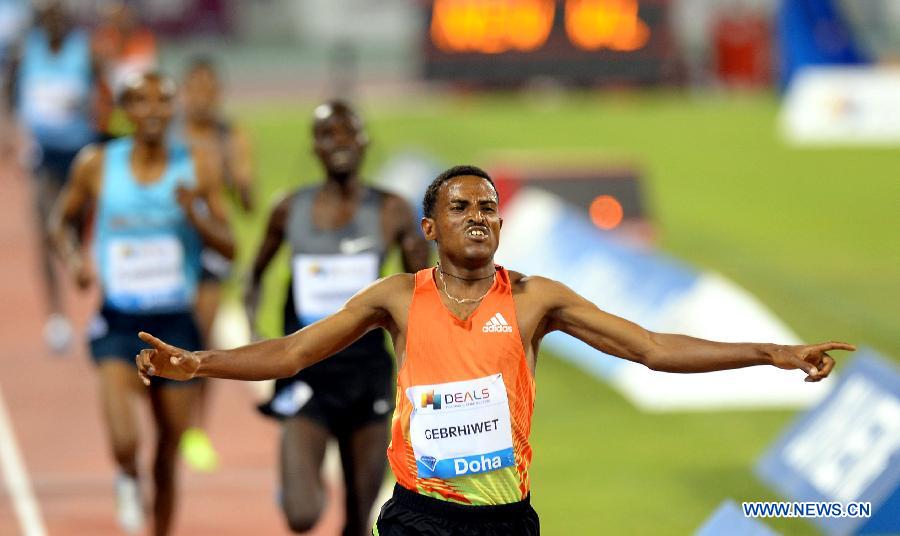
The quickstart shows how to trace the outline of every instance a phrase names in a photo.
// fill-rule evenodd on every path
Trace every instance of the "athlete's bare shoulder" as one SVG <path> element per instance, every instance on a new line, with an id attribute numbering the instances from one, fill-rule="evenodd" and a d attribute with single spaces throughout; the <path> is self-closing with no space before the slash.
<path id="1" fill-rule="evenodd" d="M 96 143 L 92 143 L 82 148 L 78 153 L 71 169 L 71 178 L 70 182 L 77 188 L 83 188 L 95 194 L 99 194 L 99 187 L 102 174 L 105 149 L 104 144 Z"/>
<path id="2" fill-rule="evenodd" d="M 105 144 L 99 143 L 91 143 L 82 148 L 77 154 L 74 164 L 76 166 L 89 167 L 99 167 L 102 163 L 103 156 L 105 151 Z"/>
<path id="3" fill-rule="evenodd" d="M 411 208 L 410 204 L 402 197 L 392 192 L 390 192 L 376 188 L 373 188 L 381 194 L 383 206 L 386 208 L 400 208 L 408 210 Z"/>
<path id="4" fill-rule="evenodd" d="M 523 297 L 528 300 L 540 303 L 548 308 L 553 308 L 561 305 L 574 294 L 567 286 L 555 280 L 546 277 L 535 275 L 527 275 L 513 271 L 509 271 L 509 276 L 513 294 L 518 298 Z"/>
<path id="5" fill-rule="evenodd" d="M 373 187 L 373 190 L 379 193 L 381 197 L 381 204 L 383 215 L 393 221 L 405 224 L 412 220 L 414 213 L 413 208 L 407 200 L 397 194 Z"/>
<path id="6" fill-rule="evenodd" d="M 549 291 L 560 286 L 559 282 L 542 276 L 532 275 L 528 275 L 515 271 L 509 270 L 508 272 L 512 288 L 514 293 L 518 293 L 539 294 L 543 292 Z"/>
<path id="7" fill-rule="evenodd" d="M 399 273 L 379 279 L 358 293 L 348 302 L 348 306 L 357 305 L 370 309 L 376 309 L 387 313 L 387 316 L 383 317 L 386 322 L 388 317 L 393 320 L 393 325 L 405 325 L 415 285 L 415 274 Z M 391 323 L 385 323 L 382 327 L 388 327 Z"/>
<path id="8" fill-rule="evenodd" d="M 303 192 L 304 188 L 299 188 L 287 192 L 278 197 L 273 204 L 270 212 L 273 214 L 279 213 L 282 217 L 286 216 L 298 196 Z"/>
<path id="9" fill-rule="evenodd" d="M 387 302 L 397 298 L 401 301 L 409 301 L 415 286 L 415 274 L 407 273 L 397 273 L 380 279 L 368 288 L 372 290 L 377 290 L 377 296 Z"/>

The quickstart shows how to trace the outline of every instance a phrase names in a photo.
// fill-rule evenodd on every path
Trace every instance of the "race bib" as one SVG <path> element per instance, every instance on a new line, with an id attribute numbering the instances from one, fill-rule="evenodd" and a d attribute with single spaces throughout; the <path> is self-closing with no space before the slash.
<path id="1" fill-rule="evenodd" d="M 293 296 L 297 317 L 305 326 L 335 312 L 356 293 L 377 279 L 379 275 L 378 257 L 374 252 L 351 255 L 319 255 L 297 254 L 293 260 Z"/>
<path id="2" fill-rule="evenodd" d="M 81 116 L 85 102 L 85 94 L 83 84 L 78 82 L 60 79 L 54 79 L 29 85 L 30 93 L 24 104 L 24 112 L 26 120 L 32 125 L 37 125 L 49 127 L 65 127 Z"/>
<path id="3" fill-rule="evenodd" d="M 157 236 L 139 239 L 135 238 L 109 240 L 107 248 L 107 264 L 106 299 L 119 309 L 140 311 L 190 305 L 184 269 L 184 252 L 182 244 L 177 238 L 168 236 Z"/>
<path id="4" fill-rule="evenodd" d="M 414 407 L 410 417 L 410 438 L 416 460 L 418 476 L 423 479 L 435 477 L 446 479 L 494 471 L 514 464 L 510 413 L 506 389 L 501 373 L 479 379 L 432 385 L 414 386 L 406 389 L 406 395 Z"/>

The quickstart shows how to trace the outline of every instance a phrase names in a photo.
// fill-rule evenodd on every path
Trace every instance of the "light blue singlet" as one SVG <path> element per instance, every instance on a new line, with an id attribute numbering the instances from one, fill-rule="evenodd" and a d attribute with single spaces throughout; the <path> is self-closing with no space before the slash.
<path id="1" fill-rule="evenodd" d="M 109 142 L 105 148 L 103 176 L 98 206 L 94 252 L 106 306 L 122 312 L 139 314 L 187 311 L 192 310 L 200 268 L 200 240 L 176 199 L 176 190 L 180 184 L 193 188 L 196 183 L 194 163 L 189 148 L 179 144 L 169 144 L 167 166 L 159 179 L 151 184 L 140 184 L 133 176 L 129 162 L 134 140 L 130 137 Z"/>
<path id="2" fill-rule="evenodd" d="M 73 30 L 66 36 L 60 50 L 55 53 L 51 51 L 47 34 L 41 29 L 32 29 L 26 37 L 18 73 L 17 90 L 17 102 L 20 118 L 40 145 L 54 149 L 75 151 L 93 141 L 95 132 L 91 117 L 91 95 L 92 79 L 90 46 L 87 34 L 80 30 Z"/>

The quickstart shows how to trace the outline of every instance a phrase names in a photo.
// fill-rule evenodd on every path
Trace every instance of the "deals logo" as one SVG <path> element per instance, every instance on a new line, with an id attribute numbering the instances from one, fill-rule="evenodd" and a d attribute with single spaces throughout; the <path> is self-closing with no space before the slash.
<path id="1" fill-rule="evenodd" d="M 435 411 L 441 409 L 441 396 L 439 392 L 437 393 L 432 389 L 422 392 L 421 397 L 421 407 L 426 409 L 430 404 Z"/>
<path id="2" fill-rule="evenodd" d="M 486 387 L 479 389 L 474 389 L 470 391 L 461 391 L 453 393 L 441 393 L 432 389 L 426 390 L 421 393 L 420 407 L 423 408 L 430 406 L 435 410 L 441 409 L 443 405 L 456 404 L 462 404 L 480 402 L 490 399 L 490 389 Z"/>

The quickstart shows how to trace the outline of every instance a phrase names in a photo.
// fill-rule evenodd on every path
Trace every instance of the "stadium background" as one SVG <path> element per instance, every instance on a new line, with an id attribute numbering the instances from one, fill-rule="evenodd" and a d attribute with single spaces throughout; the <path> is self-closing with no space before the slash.
<path id="1" fill-rule="evenodd" d="M 873 346 L 896 361 L 900 358 L 897 297 L 900 293 L 900 254 L 897 247 L 898 144 L 876 147 L 796 147 L 785 142 L 777 127 L 781 102 L 773 74 L 735 85 L 724 83 L 715 70 L 712 2 L 672 2 L 671 24 L 681 63 L 677 80 L 645 87 L 626 85 L 568 88 L 553 82 L 487 90 L 424 81 L 419 77 L 424 30 L 418 4 L 400 1 L 369 3 L 359 1 L 295 3 L 272 1 L 246 3 L 237 14 L 228 2 L 222 2 L 223 20 L 206 13 L 194 30 L 161 25 L 173 37 L 162 41 L 162 68 L 177 75 L 191 54 L 211 54 L 222 63 L 226 75 L 229 113 L 251 131 L 256 153 L 259 201 L 266 208 L 280 193 L 321 177 L 310 148 L 310 113 L 315 104 L 339 92 L 359 103 L 372 141 L 364 169 L 373 177 L 394 154 L 415 151 L 446 165 L 463 162 L 481 163 L 500 151 L 580 151 L 632 160 L 639 166 L 659 249 L 698 267 L 722 273 L 754 294 L 806 341 L 835 338 Z M 693 532 L 723 499 L 778 500 L 753 474 L 753 464 L 795 414 L 789 410 L 643 413 L 607 385 L 547 353 L 539 358 L 537 403 L 532 438 L 535 454 L 532 477 L 534 500 L 546 534 L 683 534 Z M 288 261 L 284 258 L 267 278 L 262 327 L 267 334 L 276 335 Z M 236 217 L 244 267 L 262 235 L 263 210 L 250 217 Z M 771 21 L 777 2 L 729 2 L 763 21 Z M 816 527 L 803 520 L 771 520 L 770 527 L 791 534 L 816 534 Z M 887 59 L 896 41 L 872 28 L 865 45 Z M 251 491 L 275 497 L 274 445 L 270 445 L 271 488 Z M 4 356 L 4 371 L 15 370 L 10 359 L 51 360 L 47 355 Z M 17 419 L 17 400 L 6 395 L 15 426 L 26 426 Z M 22 444 L 27 466 L 31 449 L 53 449 L 47 444 Z M 365 15 L 378 13 L 377 24 L 365 24 Z M 858 25 L 870 19 L 858 14 L 850 21 Z M 9 372 L 0 380 L 4 386 L 14 379 Z M 16 314 L 6 304 L 3 319 Z"/>

